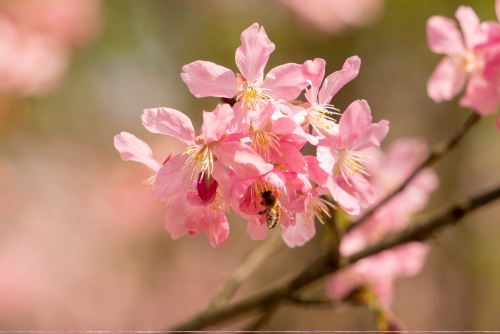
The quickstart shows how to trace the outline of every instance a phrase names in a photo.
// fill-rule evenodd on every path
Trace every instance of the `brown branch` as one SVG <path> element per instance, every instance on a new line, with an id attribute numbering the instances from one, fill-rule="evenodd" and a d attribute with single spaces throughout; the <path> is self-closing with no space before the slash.
<path id="1" fill-rule="evenodd" d="M 445 226 L 455 223 L 465 215 L 495 200 L 500 198 L 500 185 L 479 195 L 457 201 L 442 212 L 423 222 L 414 224 L 402 231 L 389 236 L 385 238 L 376 244 L 350 256 L 339 260 L 334 249 L 330 247 L 313 262 L 294 278 L 283 284 L 264 292 L 259 293 L 236 303 L 214 310 L 210 309 L 196 316 L 192 319 L 174 328 L 173 331 L 180 331 L 199 330 L 211 325 L 235 318 L 249 312 L 258 311 L 264 312 L 270 304 L 278 304 L 289 299 L 300 289 L 338 270 L 364 258 L 405 243 L 413 241 L 423 241 L 431 237 Z"/>
<path id="2" fill-rule="evenodd" d="M 352 223 L 347 230 L 351 229 L 367 219 L 377 211 L 381 207 L 389 201 L 406 187 L 422 169 L 429 166 L 440 159 L 446 154 L 452 150 L 472 127 L 474 125 L 478 122 L 481 116 L 474 112 L 473 112 L 460 127 L 446 139 L 434 146 L 434 147 L 425 159 L 399 187 L 389 194 L 382 200 L 360 217 L 357 221 Z"/>
<path id="3" fill-rule="evenodd" d="M 280 234 L 276 233 L 272 233 L 264 242 L 253 249 L 249 252 L 237 268 L 232 273 L 223 285 L 221 291 L 211 305 L 214 308 L 219 308 L 225 306 L 230 300 L 242 282 L 246 279 L 257 269 L 259 265 L 281 246 L 284 244 L 280 240 Z"/>

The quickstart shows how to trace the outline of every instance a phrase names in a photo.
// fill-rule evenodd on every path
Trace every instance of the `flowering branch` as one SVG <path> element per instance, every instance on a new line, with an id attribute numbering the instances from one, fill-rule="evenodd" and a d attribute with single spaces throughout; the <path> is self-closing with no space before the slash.
<path id="1" fill-rule="evenodd" d="M 362 259 L 399 245 L 413 241 L 423 241 L 429 239 L 444 227 L 455 223 L 467 214 L 495 200 L 500 198 L 500 184 L 498 186 L 483 193 L 456 201 L 442 212 L 420 223 L 413 224 L 401 232 L 390 235 L 376 244 L 350 256 L 339 259 L 337 253 L 330 247 L 313 262 L 294 278 L 267 291 L 262 292 L 231 305 L 215 309 L 209 309 L 190 320 L 172 329 L 174 331 L 198 330 L 251 312 L 267 311 L 270 305 L 278 304 L 284 301 L 293 301 L 297 291 L 336 271 Z"/>
<path id="2" fill-rule="evenodd" d="M 420 172 L 426 167 L 431 165 L 440 159 L 454 148 L 468 132 L 479 120 L 481 116 L 475 112 L 472 112 L 470 116 L 466 120 L 455 132 L 441 142 L 435 145 L 424 161 L 414 170 L 402 184 L 359 218 L 357 221 L 352 223 L 347 229 L 350 230 L 373 215 L 377 210 L 383 206 L 404 189 L 414 178 Z"/>

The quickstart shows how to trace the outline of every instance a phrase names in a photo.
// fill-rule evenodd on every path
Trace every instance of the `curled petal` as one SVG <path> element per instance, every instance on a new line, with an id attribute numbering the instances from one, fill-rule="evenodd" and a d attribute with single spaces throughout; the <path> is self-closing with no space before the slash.
<path id="1" fill-rule="evenodd" d="M 466 73 L 462 68 L 460 63 L 449 57 L 445 57 L 438 65 L 427 82 L 427 92 L 430 98 L 436 102 L 448 101 L 454 98 L 464 87 L 466 79 Z"/>
<path id="2" fill-rule="evenodd" d="M 462 36 L 453 20 L 442 16 L 434 16 L 428 19 L 426 28 L 427 34 L 427 40 L 429 48 L 433 53 L 452 55 L 460 55 L 465 51 Z"/>
<path id="3" fill-rule="evenodd" d="M 319 162 L 319 166 L 327 173 L 330 175 L 333 175 L 333 170 L 336 160 L 336 156 L 339 156 L 338 155 L 335 150 L 331 147 L 325 146 L 318 146 L 317 149 L 317 161 Z"/>
<path id="4" fill-rule="evenodd" d="M 120 155 L 124 161 L 130 161 L 128 160 L 139 162 L 145 165 L 157 173 L 161 166 L 157 161 L 152 158 L 152 152 L 149 146 L 144 142 L 133 135 L 126 132 L 122 132 L 114 137 L 114 142 L 115 148 L 119 151 Z"/>
<path id="5" fill-rule="evenodd" d="M 251 83 L 258 81 L 263 75 L 264 68 L 269 58 L 270 53 L 274 51 L 275 46 L 268 38 L 263 27 L 259 27 L 258 23 L 254 23 L 241 34 L 242 45 L 237 48 L 235 58 L 237 66 L 243 76 Z"/>
<path id="6" fill-rule="evenodd" d="M 255 177 L 268 173 L 274 168 L 274 166 L 265 162 L 256 152 L 247 145 L 237 142 L 225 142 L 216 149 L 216 156 L 222 163 L 224 165 L 232 169 L 238 178 L 243 179 Z"/>
<path id="7" fill-rule="evenodd" d="M 296 98 L 307 85 L 307 83 L 303 77 L 301 71 L 302 65 L 291 63 L 281 65 L 274 68 L 267 74 L 262 86 L 262 87 L 271 90 L 266 93 L 276 100 L 292 100 Z"/>
<path id="8" fill-rule="evenodd" d="M 319 58 L 317 58 L 313 61 L 309 60 L 304 63 L 302 67 L 302 74 L 303 76 L 311 86 L 305 94 L 306 100 L 313 104 L 317 102 L 318 93 L 323 79 L 325 74 L 326 60 Z"/>
<path id="9" fill-rule="evenodd" d="M 160 169 L 156 177 L 153 187 L 156 198 L 160 200 L 164 200 L 181 193 L 186 193 L 191 188 L 193 179 L 191 179 L 192 171 L 189 166 L 185 166 L 187 155 L 181 155 L 179 154 L 168 160 Z"/>
<path id="10" fill-rule="evenodd" d="M 352 56 L 346 60 L 341 70 L 333 73 L 325 79 L 318 96 L 318 104 L 328 104 L 331 100 L 334 95 L 346 84 L 352 80 L 358 75 L 360 68 L 361 62 L 360 58 L 356 56 Z"/>
<path id="11" fill-rule="evenodd" d="M 158 133 L 176 137 L 184 143 L 189 146 L 194 144 L 194 130 L 190 119 L 184 114 L 174 109 L 166 108 L 155 108 L 153 109 L 145 109 L 142 118 L 143 125 L 152 133 Z"/>
<path id="12" fill-rule="evenodd" d="M 217 97 L 222 97 L 231 98 L 235 96 L 238 91 L 238 84 L 236 76 L 231 70 L 213 63 L 205 61 L 196 61 L 182 67 L 183 73 L 181 73 L 181 78 L 186 84 L 193 95 L 199 98 L 212 96 Z"/>

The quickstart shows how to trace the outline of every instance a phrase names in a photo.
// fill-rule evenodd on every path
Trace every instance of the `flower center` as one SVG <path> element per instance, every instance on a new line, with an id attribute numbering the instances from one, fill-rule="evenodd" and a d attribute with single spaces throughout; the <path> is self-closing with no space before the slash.
<path id="1" fill-rule="evenodd" d="M 256 202 L 260 203 L 262 193 L 266 191 L 270 191 L 273 193 L 276 191 L 274 187 L 270 184 L 267 182 L 260 179 L 256 179 L 252 184 L 250 190 L 250 195 L 251 201 L 252 203 Z"/>
<path id="2" fill-rule="evenodd" d="M 339 158 L 334 168 L 335 176 L 341 174 L 344 179 L 349 186 L 352 186 L 349 181 L 349 176 L 354 176 L 359 173 L 367 176 L 371 176 L 365 171 L 363 164 L 372 160 L 369 153 L 358 151 L 351 151 L 344 149 L 344 150 L 338 150 Z"/>
<path id="3" fill-rule="evenodd" d="M 325 215 L 329 218 L 332 218 L 329 212 L 329 208 L 334 208 L 332 209 L 337 210 L 336 206 L 328 201 L 318 196 L 311 199 L 307 205 L 305 217 L 306 225 L 314 224 L 314 217 L 317 217 L 322 224 L 326 224 L 323 219 L 323 215 Z"/>
<path id="4" fill-rule="evenodd" d="M 264 106 L 268 100 L 273 100 L 270 96 L 265 93 L 265 91 L 270 91 L 270 89 L 263 88 L 257 87 L 257 85 L 249 83 L 244 77 L 238 74 L 237 77 L 240 84 L 240 93 L 236 97 L 236 101 L 242 101 L 242 109 L 246 106 L 248 109 L 256 111 L 260 110 L 260 108 Z"/>
<path id="5" fill-rule="evenodd" d="M 256 130 L 252 130 L 252 127 L 250 131 L 252 135 L 252 148 L 262 157 L 267 161 L 270 161 L 271 157 L 271 150 L 277 150 L 276 146 L 277 147 L 281 147 L 280 142 L 279 144 L 278 136 L 272 133 L 264 131 Z"/>
<path id="6" fill-rule="evenodd" d="M 213 170 L 213 165 L 215 157 L 209 148 L 205 145 L 195 145 L 189 147 L 185 149 L 182 155 L 187 154 L 188 158 L 182 168 L 183 169 L 187 166 L 192 167 L 191 180 L 194 180 L 194 175 L 198 169 L 200 173 L 199 178 L 201 180 L 205 177 L 211 177 Z"/>
<path id="7" fill-rule="evenodd" d="M 313 127 L 317 132 L 321 133 L 321 130 L 325 130 L 330 133 L 336 134 L 337 125 L 334 116 L 336 115 L 340 116 L 342 115 L 339 110 L 332 105 L 326 104 L 324 105 L 314 105 L 308 109 L 308 117 L 310 122 Z"/>
<path id="8" fill-rule="evenodd" d="M 465 72 L 469 74 L 475 70 L 480 69 L 483 67 L 483 63 L 478 56 L 476 52 L 472 51 L 468 51 L 464 54 L 456 57 L 455 60 L 459 62 L 462 68 Z"/>

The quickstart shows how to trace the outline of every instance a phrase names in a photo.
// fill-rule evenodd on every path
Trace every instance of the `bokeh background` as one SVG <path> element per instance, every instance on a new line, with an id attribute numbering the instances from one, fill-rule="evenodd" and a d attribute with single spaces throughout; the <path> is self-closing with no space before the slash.
<path id="1" fill-rule="evenodd" d="M 208 60 L 235 70 L 234 55 L 242 31 L 255 22 L 263 26 L 276 47 L 266 69 L 288 62 L 300 63 L 318 57 L 327 60 L 327 74 L 340 69 L 345 59 L 356 54 L 363 60 L 360 75 L 337 94 L 332 102 L 343 111 L 354 99 L 366 99 L 371 106 L 374 120 L 389 119 L 392 128 L 382 147 L 399 137 L 424 137 L 430 145 L 439 141 L 461 124 L 470 112 L 458 107 L 457 100 L 436 105 L 426 96 L 426 81 L 441 57 L 430 52 L 426 47 L 425 22 L 432 15 L 452 16 L 459 5 L 472 5 L 482 20 L 496 20 L 493 0 L 421 0 L 417 1 L 377 0 L 322 1 L 320 5 L 310 1 L 264 0 L 240 1 L 224 0 L 97 0 L 86 10 L 75 0 L 78 15 L 51 29 L 62 32 L 81 29 L 83 37 L 75 33 L 58 56 L 61 60 L 53 79 L 28 87 L 20 85 L 14 90 L 0 90 L 0 329 L 79 330 L 90 329 L 117 330 L 162 329 L 185 320 L 207 307 L 225 279 L 256 243 L 246 235 L 246 224 L 233 215 L 230 219 L 230 236 L 226 244 L 214 250 L 204 235 L 186 236 L 174 242 L 163 228 L 166 208 L 140 185 L 152 172 L 138 163 L 123 162 L 113 146 L 113 136 L 124 130 L 134 134 L 151 145 L 156 159 L 162 161 L 170 152 L 179 153 L 183 145 L 165 136 L 150 134 L 141 124 L 142 109 L 164 106 L 177 109 L 191 116 L 196 129 L 201 126 L 201 110 L 214 110 L 217 98 L 195 99 L 179 77 L 183 65 L 196 60 Z M 430 242 L 433 246 L 424 269 L 418 276 L 396 281 L 394 311 L 409 330 L 500 330 L 500 305 L 499 206 L 492 205 L 471 215 Z M 435 166 L 442 184 L 422 216 L 436 211 L 453 200 L 500 183 L 500 137 L 490 116 L 474 128 L 463 143 Z M 364 307 L 337 310 L 285 307 L 281 308 L 265 328 L 275 330 L 366 330 L 375 328 L 371 313 Z M 238 299 L 290 277 L 310 261 L 320 245 L 323 226 L 317 225 L 317 237 L 300 249 L 279 248 L 248 280 L 237 295 Z M 15 22 L 30 12 L 31 8 L 11 9 L 26 0 L 0 0 L 0 16 Z M 42 62 L 33 65 L 19 64 L 29 80 L 49 66 Z M 13 55 L 6 64 L 8 49 L 0 45 L 0 59 L 10 69 L 25 58 Z M 25 29 L 31 31 L 44 30 L 36 25 Z M 39 7 L 30 15 L 43 16 Z M 57 5 L 47 12 L 57 12 Z"/>

